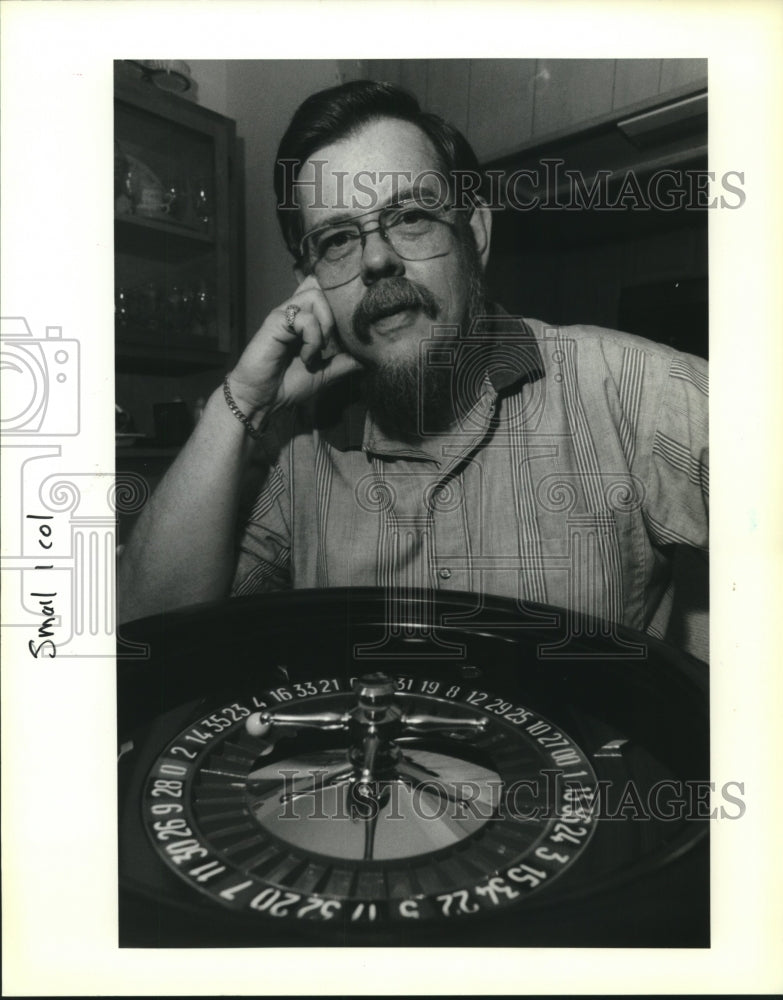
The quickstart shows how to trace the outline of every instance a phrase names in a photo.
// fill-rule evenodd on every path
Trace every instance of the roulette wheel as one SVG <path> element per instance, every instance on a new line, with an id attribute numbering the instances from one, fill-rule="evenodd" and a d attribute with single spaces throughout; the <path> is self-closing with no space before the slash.
<path id="1" fill-rule="evenodd" d="M 278 593 L 201 606 L 126 624 L 119 635 L 118 672 L 120 945 L 129 946 L 587 946 L 706 947 L 709 943 L 709 871 L 708 838 L 709 721 L 706 665 L 645 635 L 555 608 L 480 595 L 345 589 Z"/>

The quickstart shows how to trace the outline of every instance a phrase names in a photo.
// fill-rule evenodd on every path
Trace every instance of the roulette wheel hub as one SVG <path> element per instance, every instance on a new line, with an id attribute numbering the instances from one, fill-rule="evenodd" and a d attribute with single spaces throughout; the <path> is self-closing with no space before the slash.
<path id="1" fill-rule="evenodd" d="M 608 633 L 557 609 L 465 595 L 410 597 L 402 631 L 382 592 L 320 591 L 242 600 L 132 623 L 121 634 L 129 649 L 146 648 L 146 655 L 119 659 L 120 811 L 121 944 L 242 946 L 270 944 L 409 945 L 688 945 L 708 944 L 708 867 L 706 823 L 671 808 L 709 774 L 706 668 L 645 636 L 613 627 Z"/>

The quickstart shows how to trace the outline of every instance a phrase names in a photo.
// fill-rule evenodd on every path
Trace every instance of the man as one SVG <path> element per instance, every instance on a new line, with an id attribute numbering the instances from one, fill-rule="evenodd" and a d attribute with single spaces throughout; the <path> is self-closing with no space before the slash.
<path id="1" fill-rule="evenodd" d="M 541 322 L 512 319 L 484 300 L 483 273 L 490 247 L 491 213 L 475 193 L 479 167 L 464 137 L 438 118 L 422 113 L 412 97 L 389 85 L 358 81 L 312 96 L 297 112 L 278 150 L 276 182 L 279 215 L 300 283 L 294 293 L 271 312 L 207 407 L 197 428 L 143 514 L 120 562 L 122 617 L 129 618 L 225 596 L 285 587 L 378 586 L 471 590 L 558 605 L 664 636 L 670 624 L 672 560 L 677 547 L 707 549 L 707 407 L 705 362 L 634 337 L 594 328 L 550 329 Z M 689 648 L 705 657 L 704 638 Z"/>

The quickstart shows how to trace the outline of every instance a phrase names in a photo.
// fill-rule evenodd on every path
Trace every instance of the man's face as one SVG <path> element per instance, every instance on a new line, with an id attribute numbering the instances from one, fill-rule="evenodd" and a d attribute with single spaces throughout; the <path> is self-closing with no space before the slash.
<path id="1" fill-rule="evenodd" d="M 446 253 L 425 260 L 403 260 L 377 230 L 366 235 L 356 276 L 335 288 L 324 288 L 344 348 L 370 368 L 417 360 L 420 342 L 431 335 L 431 324 L 459 324 L 465 317 L 471 292 L 469 258 L 454 228 L 446 229 Z M 318 150 L 300 169 L 298 194 L 304 233 L 334 222 L 358 216 L 362 228 L 376 230 L 379 211 L 411 190 L 411 181 L 428 174 L 416 191 L 447 198 L 445 184 L 432 176 L 435 171 L 442 175 L 435 149 L 424 133 L 410 123 L 386 118 L 368 124 L 356 134 Z M 470 222 L 479 243 L 488 243 L 483 220 L 474 218 Z M 317 180 L 318 188 L 307 186 Z"/>

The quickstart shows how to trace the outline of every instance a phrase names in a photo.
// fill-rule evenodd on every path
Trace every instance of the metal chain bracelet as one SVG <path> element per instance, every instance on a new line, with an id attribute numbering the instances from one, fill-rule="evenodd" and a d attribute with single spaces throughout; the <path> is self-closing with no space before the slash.
<path id="1" fill-rule="evenodd" d="M 226 373 L 223 383 L 224 397 L 229 408 L 232 413 L 244 426 L 247 432 L 254 440 L 259 441 L 263 439 L 261 434 L 252 424 L 250 420 L 241 410 L 235 401 L 232 395 L 229 384 L 229 377 Z"/>

